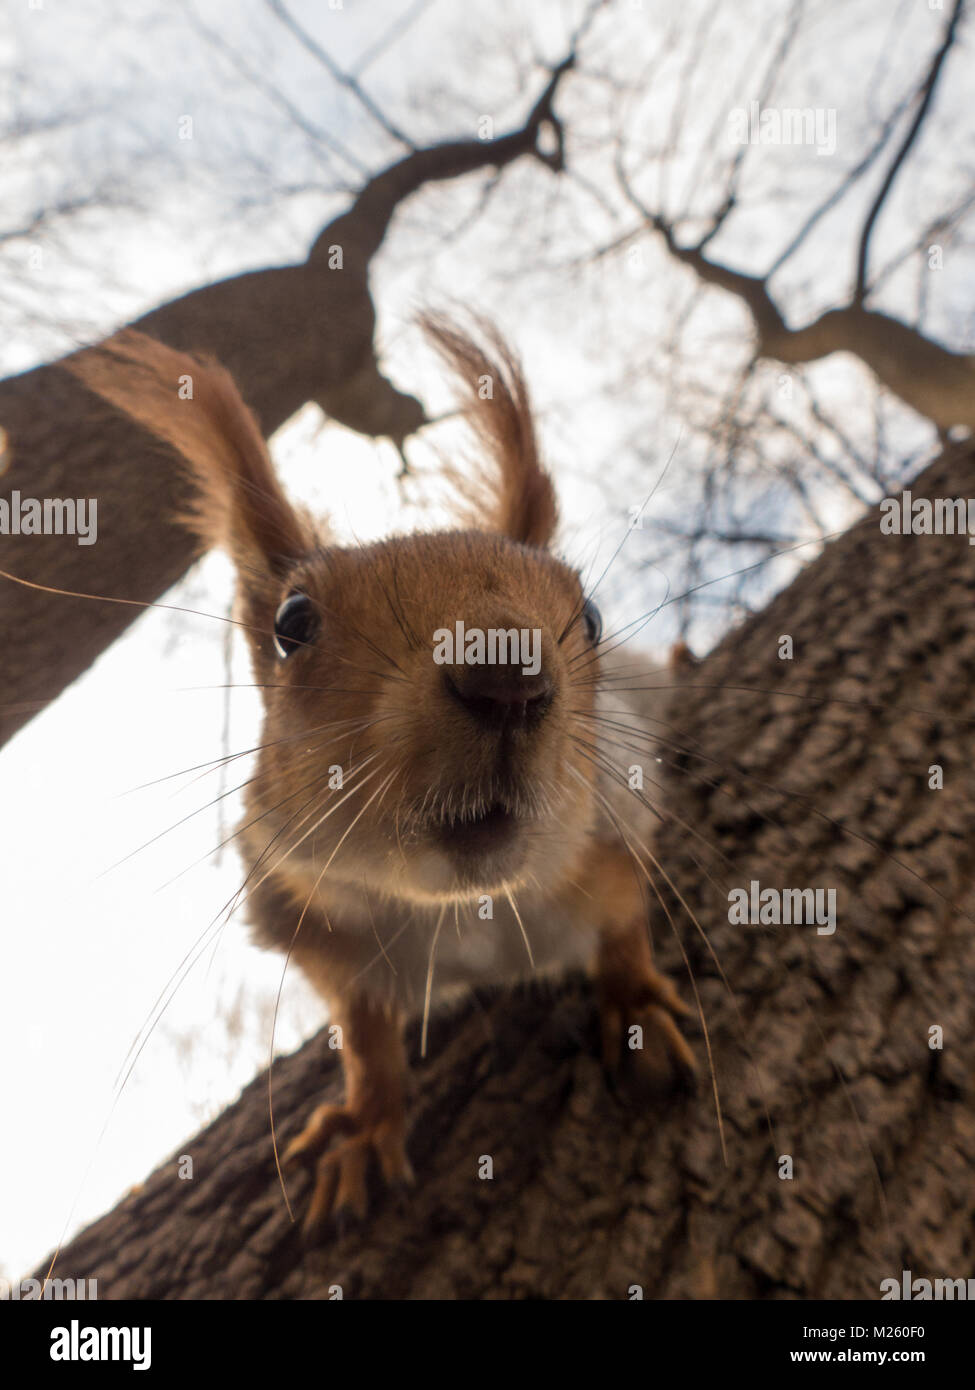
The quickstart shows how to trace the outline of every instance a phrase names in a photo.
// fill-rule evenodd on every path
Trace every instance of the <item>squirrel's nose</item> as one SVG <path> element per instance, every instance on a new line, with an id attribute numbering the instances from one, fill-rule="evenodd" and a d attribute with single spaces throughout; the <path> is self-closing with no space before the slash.
<path id="1" fill-rule="evenodd" d="M 555 691 L 554 682 L 544 669 L 535 674 L 524 675 L 517 667 L 496 665 L 453 666 L 443 673 L 449 693 L 484 727 L 516 729 L 530 728 L 539 722 L 552 704 Z"/>

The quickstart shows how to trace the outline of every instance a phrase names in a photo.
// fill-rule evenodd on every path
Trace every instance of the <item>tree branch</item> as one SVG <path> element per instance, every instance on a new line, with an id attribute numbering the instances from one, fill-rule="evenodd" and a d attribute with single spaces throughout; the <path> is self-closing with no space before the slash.
<path id="1" fill-rule="evenodd" d="M 964 8 L 964 0 L 956 0 L 942 43 L 935 56 L 920 90 L 921 99 L 914 119 L 890 166 L 867 216 L 860 238 L 853 303 L 856 307 L 862 305 L 867 292 L 866 281 L 870 239 L 874 226 L 897 175 L 917 137 L 927 115 L 946 58 L 954 43 L 958 24 Z"/>
<path id="2" fill-rule="evenodd" d="M 327 53 L 288 12 L 281 0 L 264 0 L 275 16 L 326 70 L 336 83 L 350 91 L 373 119 L 387 134 L 412 151 L 416 148 L 415 143 L 401 130 L 391 122 L 361 86 L 355 77 L 343 72 Z"/>
<path id="3" fill-rule="evenodd" d="M 631 187 L 618 150 L 617 174 L 625 196 L 663 240 L 672 257 L 692 269 L 701 281 L 738 296 L 750 312 L 756 332 L 756 355 L 798 366 L 843 351 L 857 355 L 891 391 L 943 431 L 959 425 L 975 431 L 975 356 L 952 352 L 896 319 L 853 303 L 827 311 L 809 325 L 790 330 L 767 288 L 766 278 L 749 275 L 708 259 L 699 247 L 681 247 L 671 224 L 644 204 Z"/>

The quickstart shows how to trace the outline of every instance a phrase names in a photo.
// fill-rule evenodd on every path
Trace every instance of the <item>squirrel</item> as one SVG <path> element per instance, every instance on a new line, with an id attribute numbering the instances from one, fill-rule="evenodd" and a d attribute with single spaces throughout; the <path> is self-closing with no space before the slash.
<path id="1" fill-rule="evenodd" d="M 341 1041 L 345 1102 L 317 1107 L 282 1159 L 313 1164 L 316 1176 L 303 1227 L 314 1238 L 334 1213 L 365 1214 L 374 1167 L 388 1184 L 410 1181 L 405 1020 L 460 988 L 588 967 L 594 972 L 605 1065 L 616 1069 L 634 1024 L 642 1029 L 641 1067 L 658 1085 L 695 1075 L 694 1056 L 677 1023 L 690 1010 L 652 960 L 647 902 L 657 806 L 650 791 L 634 791 L 617 767 L 630 730 L 646 732 L 665 710 L 666 669 L 648 690 L 645 667 L 602 635 L 600 616 L 577 571 L 552 552 L 559 513 L 553 483 L 540 459 L 528 390 L 520 363 L 493 328 L 480 322 L 476 333 L 430 316 L 423 327 L 459 390 L 484 463 L 472 516 L 456 529 L 418 532 L 365 544 L 343 544 L 286 498 L 259 427 L 226 369 L 129 329 L 69 359 L 68 366 L 88 387 L 174 448 L 193 483 L 194 502 L 185 520 L 203 547 L 225 549 L 237 569 L 236 609 L 264 702 L 263 730 L 238 840 L 245 867 L 248 912 L 257 944 L 285 952 L 324 998 Z"/>

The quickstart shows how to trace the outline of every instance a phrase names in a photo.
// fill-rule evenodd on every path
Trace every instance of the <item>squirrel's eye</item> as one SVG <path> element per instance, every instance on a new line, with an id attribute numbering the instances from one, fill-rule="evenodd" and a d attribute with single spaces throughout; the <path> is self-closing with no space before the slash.
<path id="1" fill-rule="evenodd" d="M 590 599 L 586 599 L 582 609 L 582 621 L 590 644 L 595 647 L 599 644 L 602 634 L 602 619 L 599 609 Z"/>
<path id="2" fill-rule="evenodd" d="M 312 600 L 305 594 L 293 593 L 281 604 L 275 616 L 274 629 L 274 646 L 280 658 L 286 658 L 298 647 L 314 640 L 318 630 L 318 616 Z"/>

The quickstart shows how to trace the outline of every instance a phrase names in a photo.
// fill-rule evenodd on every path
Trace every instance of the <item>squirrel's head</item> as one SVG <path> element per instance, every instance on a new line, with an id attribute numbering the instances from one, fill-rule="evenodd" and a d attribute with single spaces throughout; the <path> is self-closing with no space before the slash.
<path id="1" fill-rule="evenodd" d="M 558 515 L 551 480 L 539 461 L 527 391 L 518 363 L 483 324 L 478 342 L 442 321 L 427 321 L 426 329 L 460 388 L 482 451 L 483 470 L 464 524 L 456 530 L 417 533 L 364 545 L 341 545 L 288 501 L 278 481 L 259 429 L 226 372 L 129 331 L 74 359 L 70 366 L 87 384 L 173 445 L 189 465 L 197 496 L 189 523 L 205 544 L 224 547 L 238 569 L 238 617 L 248 641 L 266 712 L 258 765 L 248 788 L 249 841 L 273 873 L 300 895 L 333 883 L 364 883 L 373 891 L 417 902 L 446 902 L 531 885 L 552 887 L 584 848 L 595 817 L 598 756 L 593 735 L 600 621 L 575 571 L 550 552 Z M 192 378 L 192 399 L 181 399 L 176 384 Z"/>

